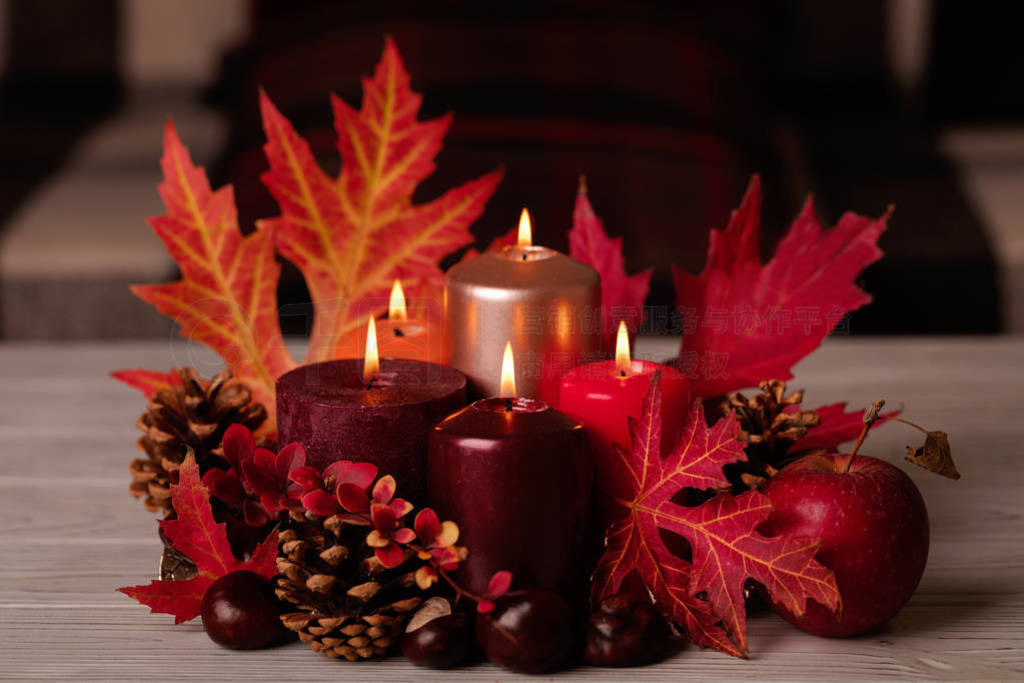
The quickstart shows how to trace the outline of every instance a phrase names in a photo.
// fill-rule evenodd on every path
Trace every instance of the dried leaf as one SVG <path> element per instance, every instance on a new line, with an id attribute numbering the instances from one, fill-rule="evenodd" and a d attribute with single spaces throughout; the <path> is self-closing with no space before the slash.
<path id="1" fill-rule="evenodd" d="M 177 551 L 185 555 L 195 563 L 198 573 L 194 578 L 182 581 L 168 580 L 155 580 L 147 585 L 120 588 L 119 591 L 150 607 L 151 611 L 175 615 L 175 624 L 185 622 L 199 615 L 202 598 L 209 586 L 220 577 L 237 570 L 250 570 L 269 579 L 276 575 L 277 533 L 271 533 L 254 551 L 248 561 L 242 562 L 232 554 L 227 537 L 225 524 L 215 522 L 209 500 L 210 492 L 201 482 L 198 466 L 193 456 L 188 455 L 179 470 L 179 482 L 171 486 L 172 501 L 177 519 L 160 521 L 162 531 Z"/>
<path id="2" fill-rule="evenodd" d="M 745 460 L 742 443 L 737 440 L 738 422 L 731 413 L 708 428 L 700 401 L 696 402 L 678 443 L 664 459 L 660 457 L 661 392 L 659 375 L 654 376 L 639 420 L 630 418 L 631 450 L 616 449 L 630 478 L 632 500 L 616 500 L 624 515 L 608 529 L 606 549 L 595 572 L 593 592 L 597 600 L 617 592 L 631 572 L 637 572 L 666 616 L 685 628 L 694 641 L 740 657 L 747 649 L 743 587 L 749 577 L 763 584 L 775 600 L 801 615 L 809 598 L 836 609 L 840 599 L 833 573 L 813 559 L 821 542 L 815 539 L 761 536 L 756 529 L 773 510 L 767 498 L 753 490 L 735 496 L 724 492 L 696 507 L 683 507 L 672 500 L 684 488 L 706 489 L 729 486 L 721 468 L 728 463 Z M 670 553 L 662 538 L 662 530 L 684 537 L 692 549 L 692 563 Z"/>
<path id="3" fill-rule="evenodd" d="M 411 197 L 418 184 L 434 171 L 434 160 L 452 119 L 450 114 L 428 122 L 416 121 L 422 97 L 410 89 L 409 78 L 394 43 L 388 39 L 373 78 L 363 79 L 364 99 L 359 112 L 335 96 L 332 100 L 342 168 L 339 178 L 330 178 L 320 169 L 309 147 L 263 92 L 260 98 L 264 127 L 268 140 L 264 148 L 271 167 L 262 178 L 282 208 L 280 217 L 259 222 L 274 233 L 277 250 L 301 269 L 312 297 L 316 316 L 307 361 L 330 359 L 347 332 L 386 309 L 387 296 L 395 278 L 411 283 L 421 279 L 437 288 L 444 277 L 437 262 L 473 240 L 468 227 L 481 213 L 502 175 L 498 170 L 449 191 L 433 201 L 413 206 Z"/>
<path id="4" fill-rule="evenodd" d="M 848 313 L 868 303 L 871 297 L 854 284 L 864 269 L 883 255 L 876 243 L 886 227 L 888 213 L 874 220 L 846 212 L 832 230 L 822 230 L 810 198 L 780 243 L 770 261 L 762 266 L 759 254 L 761 187 L 759 178 L 754 176 L 743 200 L 724 230 L 711 231 L 707 264 L 699 277 L 674 267 L 677 304 L 684 319 L 684 332 L 678 365 L 694 379 L 693 393 L 707 398 L 750 386 L 767 377 L 785 380 L 792 377 L 791 366 L 814 350 Z"/>
<path id="5" fill-rule="evenodd" d="M 959 479 L 961 475 L 958 471 L 953 460 L 947 434 L 942 431 L 928 431 L 923 445 L 917 448 L 908 446 L 905 459 L 930 471 L 954 480 Z"/>
<path id="6" fill-rule="evenodd" d="M 603 228 L 602 221 L 595 214 L 588 197 L 585 179 L 581 176 L 573 217 L 573 226 L 569 233 L 570 256 L 591 265 L 601 275 L 603 335 L 605 349 L 614 349 L 616 332 L 620 320 L 624 320 L 630 333 L 634 335 L 643 323 L 643 304 L 648 294 L 652 268 L 633 275 L 626 274 L 622 250 L 622 237 L 609 238 Z"/>

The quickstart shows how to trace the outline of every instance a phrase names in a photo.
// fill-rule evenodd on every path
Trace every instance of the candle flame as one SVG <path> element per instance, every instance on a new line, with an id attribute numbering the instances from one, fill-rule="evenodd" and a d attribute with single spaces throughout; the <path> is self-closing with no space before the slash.
<path id="1" fill-rule="evenodd" d="M 502 364 L 500 387 L 500 397 L 508 398 L 515 397 L 516 393 L 516 385 L 513 352 L 510 341 L 508 341 L 505 346 Z"/>
<path id="2" fill-rule="evenodd" d="M 368 324 L 364 359 L 363 378 L 364 382 L 369 383 L 379 371 L 379 361 L 375 320 L 373 316 L 370 316 Z"/>
<path id="3" fill-rule="evenodd" d="M 518 227 L 517 245 L 521 247 L 532 246 L 532 228 L 530 215 L 527 209 L 523 208 L 520 217 Z"/>
<path id="4" fill-rule="evenodd" d="M 624 320 L 620 320 L 617 333 L 615 360 L 615 367 L 621 376 L 626 376 L 630 374 L 631 370 L 631 361 L 628 331 Z"/>
<path id="5" fill-rule="evenodd" d="M 396 278 L 391 289 L 389 304 L 389 312 L 388 316 L 389 320 L 401 321 L 406 321 L 407 317 L 406 300 L 405 295 L 400 280 Z"/>

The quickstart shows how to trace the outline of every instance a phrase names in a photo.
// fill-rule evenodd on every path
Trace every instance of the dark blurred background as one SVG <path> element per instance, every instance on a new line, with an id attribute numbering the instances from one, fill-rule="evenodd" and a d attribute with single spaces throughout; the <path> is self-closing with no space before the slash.
<path id="1" fill-rule="evenodd" d="M 503 164 L 506 177 L 473 230 L 481 246 L 510 227 L 524 204 L 534 213 L 537 241 L 564 250 L 578 174 L 586 173 L 593 204 L 611 234 L 624 236 L 630 271 L 656 265 L 649 305 L 671 304 L 670 263 L 696 271 L 703 266 L 708 228 L 723 226 L 754 171 L 762 174 L 766 190 L 764 251 L 769 250 L 811 191 L 821 217 L 831 224 L 844 209 L 877 216 L 893 203 L 896 211 L 881 245 L 888 255 L 863 278 L 876 303 L 854 315 L 849 328 L 855 334 L 1020 332 L 1024 327 L 1024 95 L 1013 4 L 943 0 L 867 0 L 859 3 L 787 2 L 558 1 L 544 2 L 340 2 L 325 0 L 0 0 L 0 335 L 9 339 L 166 335 L 169 324 L 128 294 L 127 283 L 172 279 L 175 268 L 143 220 L 162 211 L 156 191 L 162 122 L 172 114 L 184 139 L 216 184 L 235 183 L 243 228 L 277 209 L 257 177 L 265 168 L 256 97 L 260 85 L 309 140 L 330 172 L 338 171 L 328 97 L 334 91 L 354 105 L 361 99 L 360 77 L 372 73 L 386 33 L 394 37 L 423 101 L 422 117 L 456 112 L 434 175 L 416 191 L 421 200 Z M 300 302 L 307 296 L 298 273 L 289 267 L 281 284 L 281 304 Z"/>

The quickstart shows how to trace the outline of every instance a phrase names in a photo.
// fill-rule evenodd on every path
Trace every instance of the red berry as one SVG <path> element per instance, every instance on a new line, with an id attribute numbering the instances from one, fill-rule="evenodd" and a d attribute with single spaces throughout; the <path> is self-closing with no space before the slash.
<path id="1" fill-rule="evenodd" d="M 567 663 L 577 641 L 577 618 L 567 602 L 554 592 L 538 589 L 522 591 L 508 594 L 497 600 L 493 611 L 477 616 L 476 639 L 489 660 L 516 672 L 534 674 L 544 673 Z"/>
<path id="2" fill-rule="evenodd" d="M 280 605 L 274 594 L 272 583 L 252 571 L 243 570 L 230 573 L 220 578 L 211 585 L 204 596 L 201 607 L 202 620 L 208 636 L 219 645 L 233 649 L 255 649 L 270 645 L 283 634 L 283 628 L 279 619 Z"/>

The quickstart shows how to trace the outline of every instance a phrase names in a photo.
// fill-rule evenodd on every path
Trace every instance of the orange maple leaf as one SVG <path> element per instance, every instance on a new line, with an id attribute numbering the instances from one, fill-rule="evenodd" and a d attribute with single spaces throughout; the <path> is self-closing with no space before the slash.
<path id="1" fill-rule="evenodd" d="M 159 188 L 168 214 L 150 219 L 150 224 L 182 271 L 182 279 L 168 284 L 131 286 L 133 292 L 179 323 L 181 336 L 204 342 L 218 352 L 239 379 L 249 385 L 254 399 L 263 403 L 273 416 L 275 379 L 295 365 L 285 346 L 279 328 L 276 289 L 281 268 L 274 258 L 272 229 L 266 228 L 244 237 L 239 229 L 232 187 L 228 186 L 212 191 L 204 170 L 194 165 L 186 148 L 182 144 L 171 121 L 165 127 L 163 156 L 161 162 L 164 178 Z"/>
<path id="2" fill-rule="evenodd" d="M 434 160 L 451 121 L 451 114 L 424 123 L 416 120 L 422 97 L 410 89 L 408 76 L 394 43 L 388 39 L 374 76 L 363 80 L 364 98 L 359 112 L 334 95 L 332 99 L 342 170 L 338 178 L 330 178 L 320 169 L 309 147 L 262 92 L 261 109 L 268 142 L 264 148 L 271 167 L 262 177 L 281 208 L 281 216 L 261 222 L 265 229 L 273 229 L 277 250 L 302 271 L 314 302 L 315 319 L 307 359 L 311 362 L 332 358 L 347 332 L 384 311 L 394 278 L 439 286 L 444 276 L 437 262 L 473 240 L 467 227 L 479 216 L 501 177 L 500 169 L 448 191 L 433 201 L 413 206 L 411 197 L 417 185 L 434 171 Z"/>

